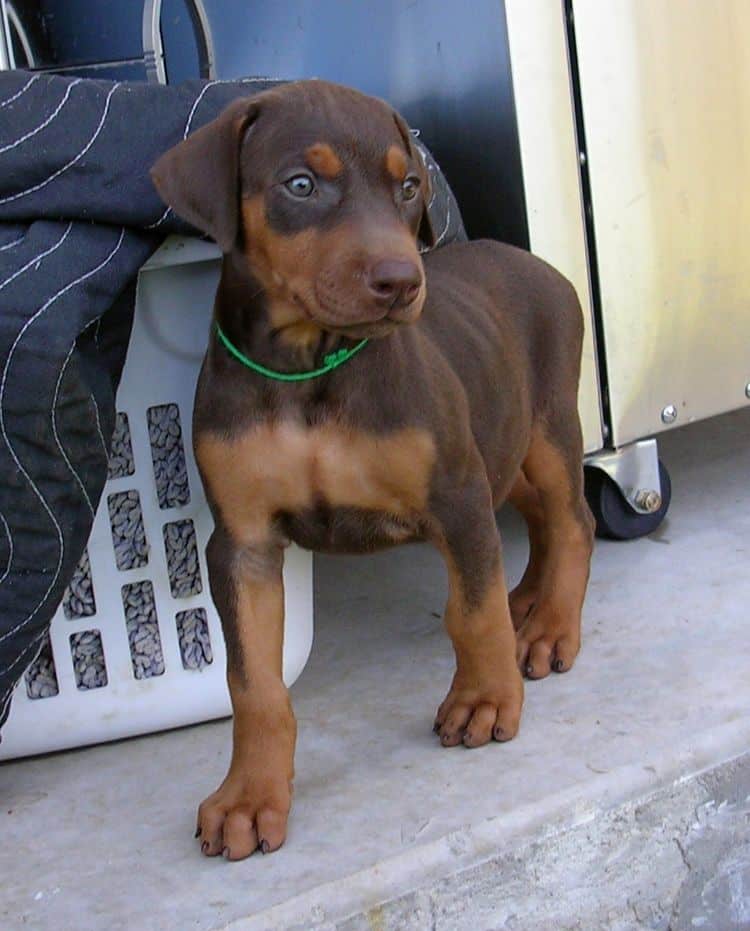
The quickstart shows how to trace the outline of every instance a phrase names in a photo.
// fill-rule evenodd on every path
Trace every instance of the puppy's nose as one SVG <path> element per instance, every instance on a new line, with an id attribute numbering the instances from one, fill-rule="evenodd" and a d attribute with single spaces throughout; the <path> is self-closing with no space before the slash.
<path id="1" fill-rule="evenodd" d="M 392 309 L 406 306 L 414 301 L 418 294 L 422 281 L 421 271 L 413 261 L 402 259 L 383 259 L 374 264 L 370 269 L 367 281 L 368 288 L 378 304 Z"/>

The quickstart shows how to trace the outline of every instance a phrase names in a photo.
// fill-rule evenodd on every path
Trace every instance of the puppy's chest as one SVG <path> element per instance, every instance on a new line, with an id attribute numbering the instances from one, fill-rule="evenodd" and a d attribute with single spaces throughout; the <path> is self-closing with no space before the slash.
<path id="1" fill-rule="evenodd" d="M 312 548 L 337 548 L 336 535 L 342 538 L 342 548 L 357 548 L 357 538 L 376 532 L 377 536 L 409 538 L 408 530 L 426 507 L 435 455 L 434 441 L 428 432 L 412 427 L 376 434 L 333 423 L 310 427 L 295 423 L 262 424 L 231 440 L 205 435 L 196 441 L 196 454 L 207 489 L 224 523 L 236 538 L 252 542 L 266 538 L 278 524 L 287 535 Z"/>

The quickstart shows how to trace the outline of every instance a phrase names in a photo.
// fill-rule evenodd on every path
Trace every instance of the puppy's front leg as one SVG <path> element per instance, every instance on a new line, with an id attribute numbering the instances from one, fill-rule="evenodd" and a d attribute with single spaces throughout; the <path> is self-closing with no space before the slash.
<path id="1" fill-rule="evenodd" d="M 283 550 L 279 544 L 238 545 L 224 529 L 216 528 L 207 549 L 211 593 L 221 617 L 227 649 L 227 675 L 233 709 L 233 749 L 229 772 L 220 787 L 199 806 L 198 830 L 203 853 L 211 857 L 221 853 L 230 860 L 245 858 L 259 847 L 264 853 L 276 850 L 284 842 L 291 799 L 296 723 L 282 675 L 282 654 L 284 617 Z"/>
<path id="2" fill-rule="evenodd" d="M 449 693 L 437 712 L 435 726 L 444 746 L 454 746 L 462 742 L 467 747 L 481 746 L 493 738 L 500 741 L 510 740 L 518 730 L 523 700 L 523 683 L 515 660 L 515 635 L 510 614 L 501 556 L 500 540 L 493 511 L 491 494 L 486 475 L 478 471 L 459 487 L 435 496 L 432 509 L 437 525 L 434 541 L 445 556 L 449 574 L 449 592 L 445 615 L 446 627 L 453 643 L 456 659 L 456 670 Z"/>

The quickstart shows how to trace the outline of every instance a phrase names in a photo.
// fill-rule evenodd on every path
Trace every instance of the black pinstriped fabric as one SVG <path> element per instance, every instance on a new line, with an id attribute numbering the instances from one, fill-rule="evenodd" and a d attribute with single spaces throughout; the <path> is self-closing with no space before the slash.
<path id="1" fill-rule="evenodd" d="M 40 649 L 54 613 L 86 543 L 107 473 L 107 459 L 114 423 L 114 399 L 130 333 L 137 271 L 166 234 L 195 232 L 163 206 L 147 172 L 161 153 L 213 118 L 233 99 L 261 91 L 277 82 L 264 79 L 218 82 L 194 81 L 173 87 L 89 80 L 16 71 L 0 73 L 0 727 L 7 717 L 12 689 Z M 437 165 L 420 143 L 433 179 L 432 224 L 441 244 L 464 237 L 459 211 Z"/>

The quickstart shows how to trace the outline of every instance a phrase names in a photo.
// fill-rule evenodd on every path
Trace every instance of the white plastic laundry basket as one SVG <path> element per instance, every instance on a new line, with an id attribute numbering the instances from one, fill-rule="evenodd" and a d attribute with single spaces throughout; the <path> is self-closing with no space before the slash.
<path id="1" fill-rule="evenodd" d="M 140 272 L 133 332 L 117 400 L 118 422 L 115 458 L 95 520 L 83 565 L 51 623 L 50 644 L 17 686 L 0 748 L 1 760 L 116 739 L 228 715 L 231 709 L 225 679 L 225 651 L 218 617 L 210 599 L 204 552 L 213 525 L 191 452 L 191 414 L 195 385 L 206 340 L 219 269 L 217 248 L 199 241 L 173 238 L 165 243 Z M 308 658 L 312 641 L 312 556 L 293 547 L 287 550 L 284 574 L 286 609 L 283 676 L 288 686 L 298 677 Z"/>

